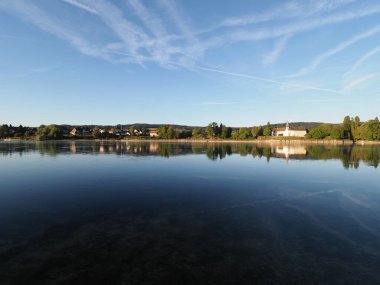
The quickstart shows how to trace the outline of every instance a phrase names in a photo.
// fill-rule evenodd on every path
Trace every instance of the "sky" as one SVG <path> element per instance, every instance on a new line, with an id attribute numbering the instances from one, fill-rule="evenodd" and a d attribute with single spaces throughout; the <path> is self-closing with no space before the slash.
<path id="1" fill-rule="evenodd" d="M 93 124 L 170 123 L 202 126 L 214 121 L 237 127 L 290 121 L 341 122 L 346 115 L 359 116 L 364 121 L 380 115 L 380 0 L 354 0 L 267 0 L 236 1 L 217 0 L 0 0 L 0 123 L 35 126 L 42 124 Z"/>

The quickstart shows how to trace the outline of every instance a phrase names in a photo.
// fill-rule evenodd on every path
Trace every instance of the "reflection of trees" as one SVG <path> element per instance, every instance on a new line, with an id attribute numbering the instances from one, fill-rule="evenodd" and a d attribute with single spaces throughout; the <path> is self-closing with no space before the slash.
<path id="1" fill-rule="evenodd" d="M 375 146 L 371 147 L 358 147 L 360 146 L 352 148 L 351 155 L 351 160 L 353 163 L 358 165 L 360 160 L 364 161 L 367 165 L 372 166 L 376 168 L 379 166 L 380 160 L 380 148 Z"/>
<path id="2" fill-rule="evenodd" d="M 238 144 L 238 152 L 240 155 L 241 156 L 247 156 L 250 151 L 249 152 L 249 148 L 251 148 L 251 146 L 246 144 Z"/>
<path id="3" fill-rule="evenodd" d="M 269 148 L 263 148 L 262 155 L 266 157 L 268 161 L 269 161 L 271 154 L 271 149 Z"/>
<path id="4" fill-rule="evenodd" d="M 166 157 L 168 158 L 172 155 L 173 151 L 173 146 L 171 144 L 167 143 L 164 143 L 159 145 L 159 152 L 162 157 Z"/>
<path id="5" fill-rule="evenodd" d="M 268 161 L 272 157 L 291 159 L 316 159 L 321 160 L 340 159 L 344 168 L 358 168 L 361 162 L 373 167 L 378 168 L 380 161 L 380 146 L 334 146 L 324 145 L 292 146 L 274 146 L 243 143 L 218 143 L 211 144 L 201 143 L 179 143 L 157 142 L 131 142 L 109 141 L 50 141 L 48 142 L 4 142 L 0 143 L 0 152 L 2 156 L 14 155 L 15 154 L 22 155 L 29 152 L 37 152 L 43 155 L 56 156 L 61 154 L 78 153 L 127 155 L 138 156 L 156 155 L 164 157 L 170 157 L 179 155 L 196 154 L 206 155 L 211 160 L 223 159 L 232 154 L 238 154 L 243 157 L 251 154 L 253 158 L 257 158 L 266 157 Z M 303 148 L 303 152 L 299 151 Z"/>
<path id="6" fill-rule="evenodd" d="M 380 148 L 377 146 L 322 146 L 320 145 L 316 146 L 308 146 L 307 149 L 310 158 L 327 160 L 330 159 L 337 159 L 341 160 L 344 168 L 353 168 L 357 169 L 359 167 L 360 161 L 364 162 L 368 165 L 377 168 L 379 164 L 380 158 Z"/>
<path id="7" fill-rule="evenodd" d="M 206 151 L 206 155 L 209 159 L 214 160 L 219 159 L 217 158 L 222 159 L 226 157 L 226 155 L 230 155 L 232 154 L 232 150 L 231 145 L 225 144 L 208 144 L 207 147 Z"/>
<path id="8" fill-rule="evenodd" d="M 58 153 L 57 143 L 55 142 L 51 142 L 47 143 L 43 142 L 37 142 L 36 145 L 36 149 L 39 153 L 43 155 L 56 156 Z"/>

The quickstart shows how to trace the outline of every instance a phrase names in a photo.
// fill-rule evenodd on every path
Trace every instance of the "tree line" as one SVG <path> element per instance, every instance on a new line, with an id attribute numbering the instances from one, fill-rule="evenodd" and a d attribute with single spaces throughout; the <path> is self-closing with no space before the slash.
<path id="1" fill-rule="evenodd" d="M 220 139 L 231 139 L 238 140 L 255 139 L 261 136 L 271 136 L 272 132 L 272 128 L 269 122 L 267 123 L 266 127 L 259 126 L 250 128 L 244 127 L 234 129 L 230 127 L 228 127 L 221 123 L 219 125 L 215 122 L 211 122 L 207 127 L 203 128 L 194 128 L 192 132 L 192 137 L 195 138 Z"/>
<path id="2" fill-rule="evenodd" d="M 69 138 L 106 139 L 113 139 L 125 137 L 136 137 L 147 138 L 151 137 L 149 129 L 145 127 L 137 130 L 133 125 L 129 126 L 127 130 L 123 130 L 122 125 L 117 125 L 111 129 L 103 129 L 95 127 L 85 134 L 83 133 L 73 136 L 69 134 L 70 130 L 66 127 L 52 124 L 50 125 L 42 125 L 37 128 L 25 127 L 21 125 L 17 127 L 10 125 L 3 124 L 0 128 L 0 138 L 33 138 L 39 140 L 53 140 Z M 212 122 L 205 127 L 197 127 L 192 129 L 175 127 L 171 125 L 161 125 L 157 130 L 157 137 L 163 139 L 184 139 L 188 138 L 197 139 L 224 139 L 241 140 L 256 139 L 260 137 L 270 137 L 275 128 L 268 122 L 265 126 L 261 126 L 234 128 L 226 126 L 222 123 Z M 311 139 L 335 139 L 333 140 L 347 139 L 356 141 L 361 140 L 380 140 L 380 123 L 378 118 L 362 122 L 358 116 L 353 117 L 345 116 L 341 124 L 323 124 L 308 131 L 305 137 Z"/>
<path id="3" fill-rule="evenodd" d="M 376 140 L 380 140 L 380 123 L 378 118 L 362 122 L 358 116 L 354 117 L 345 116 L 341 124 L 323 124 L 318 127 L 310 129 L 307 135 L 305 135 L 309 138 L 318 139 L 324 139 L 329 138 L 338 140 L 341 139 L 347 139 L 356 141 L 361 140 L 367 140 L 371 141 Z"/>
<path id="4" fill-rule="evenodd" d="M 11 138 L 15 137 L 20 138 L 27 138 L 35 135 L 36 129 L 31 127 L 25 127 L 21 125 L 17 126 L 7 125 L 9 124 L 4 124 L 0 126 L 0 138 Z"/>

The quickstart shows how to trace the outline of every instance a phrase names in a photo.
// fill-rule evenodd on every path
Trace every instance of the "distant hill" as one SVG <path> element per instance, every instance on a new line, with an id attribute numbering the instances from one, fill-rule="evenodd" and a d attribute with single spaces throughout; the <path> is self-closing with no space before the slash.
<path id="1" fill-rule="evenodd" d="M 123 128 L 121 129 L 127 129 L 131 126 L 133 126 L 137 129 L 150 128 L 158 128 L 164 125 L 168 125 L 174 127 L 172 128 L 177 128 L 185 130 L 191 130 L 194 128 L 199 128 L 199 126 L 192 126 L 173 124 L 157 124 L 139 123 L 135 123 L 133 124 L 121 124 L 119 125 Z M 113 128 L 117 126 L 118 125 L 73 125 L 64 124 L 59 126 L 66 129 L 77 128 L 87 128 L 92 129 L 96 127 L 101 128 Z"/>
<path id="2" fill-rule="evenodd" d="M 121 124 L 121 125 L 123 129 L 127 129 L 131 126 L 133 126 L 138 129 L 149 128 L 158 128 L 164 125 L 168 125 L 174 127 L 172 128 L 176 128 L 186 130 L 191 130 L 195 128 L 200 128 L 205 127 L 207 126 L 193 126 L 173 124 L 159 124 L 139 123 L 135 123 L 133 124 Z M 321 122 L 289 122 L 290 125 L 294 127 L 304 127 L 307 129 L 309 129 L 317 127 L 324 123 Z M 103 128 L 113 128 L 116 126 L 114 125 L 69 125 L 65 124 L 60 126 L 67 129 L 80 127 L 81 128 L 87 128 L 91 129 L 96 127 Z M 286 123 L 274 123 L 276 124 L 271 124 L 271 126 L 276 128 L 279 127 L 285 127 Z M 239 127 L 232 127 L 232 129 L 239 129 Z M 265 127 L 265 125 L 262 126 Z"/>
<path id="3" fill-rule="evenodd" d="M 322 124 L 324 123 L 320 122 L 289 122 L 289 125 L 293 127 L 305 127 L 306 129 L 310 129 L 318 127 Z M 275 124 L 271 124 L 271 126 L 277 128 L 281 127 L 285 127 L 286 125 L 286 123 L 279 123 Z"/>

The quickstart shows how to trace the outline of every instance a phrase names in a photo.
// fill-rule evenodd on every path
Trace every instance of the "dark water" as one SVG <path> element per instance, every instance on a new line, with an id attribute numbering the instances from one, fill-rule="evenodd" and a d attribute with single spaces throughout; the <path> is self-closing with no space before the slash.
<path id="1" fill-rule="evenodd" d="M 380 147 L 363 146 L 347 147 L 304 146 L 282 147 L 245 144 L 195 144 L 86 142 L 34 143 L 12 143 L 0 142 L 0 284 L 380 284 L 380 172 L 378 167 L 380 159 Z"/>

